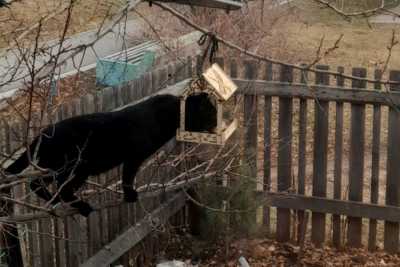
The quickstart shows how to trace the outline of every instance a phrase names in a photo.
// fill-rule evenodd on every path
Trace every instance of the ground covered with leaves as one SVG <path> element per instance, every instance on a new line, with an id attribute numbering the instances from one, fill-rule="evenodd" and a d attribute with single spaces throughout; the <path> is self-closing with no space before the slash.
<path id="1" fill-rule="evenodd" d="M 327 246 L 323 248 L 316 248 L 312 245 L 307 243 L 302 247 L 288 243 L 281 243 L 268 239 L 243 239 L 235 240 L 226 245 L 225 242 L 218 242 L 212 243 L 204 241 L 197 241 L 191 238 L 186 237 L 184 238 L 175 238 L 168 247 L 167 256 L 170 260 L 174 259 L 183 261 L 190 265 L 193 259 L 200 266 L 206 266 L 210 267 L 225 266 L 233 267 L 240 266 L 238 260 L 242 255 L 246 259 L 251 267 L 288 266 L 307 266 L 314 267 L 337 266 L 400 266 L 400 256 L 397 254 L 389 254 L 381 251 L 369 252 L 364 249 L 348 249 L 350 248 L 337 249 Z"/>

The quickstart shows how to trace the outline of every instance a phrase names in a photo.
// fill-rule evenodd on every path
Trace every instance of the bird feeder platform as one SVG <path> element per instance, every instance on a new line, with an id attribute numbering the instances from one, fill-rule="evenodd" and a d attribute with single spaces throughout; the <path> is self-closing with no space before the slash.
<path id="1" fill-rule="evenodd" d="M 157 1 L 151 0 L 146 0 L 149 2 L 157 2 L 174 3 L 187 5 L 194 6 L 198 6 L 212 8 L 224 9 L 229 11 L 230 10 L 237 10 L 242 8 L 243 7 L 243 3 L 242 1 L 234 0 L 155 0 Z"/>

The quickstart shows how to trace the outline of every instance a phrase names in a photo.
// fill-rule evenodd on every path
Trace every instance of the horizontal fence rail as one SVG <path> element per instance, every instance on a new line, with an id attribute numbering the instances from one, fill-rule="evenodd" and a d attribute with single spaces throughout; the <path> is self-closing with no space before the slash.
<path id="1" fill-rule="evenodd" d="M 234 79 L 234 82 L 241 88 L 239 92 L 252 95 L 259 95 L 281 97 L 292 97 L 304 99 L 317 99 L 321 101 L 335 101 L 356 103 L 375 104 L 394 106 L 400 105 L 400 92 L 392 91 L 375 91 L 363 89 L 362 88 L 358 89 L 325 85 L 306 84 L 286 83 L 270 81 L 254 80 Z"/>

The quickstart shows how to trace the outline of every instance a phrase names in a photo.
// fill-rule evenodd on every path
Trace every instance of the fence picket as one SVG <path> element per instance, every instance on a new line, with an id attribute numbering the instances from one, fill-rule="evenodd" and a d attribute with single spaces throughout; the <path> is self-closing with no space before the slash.
<path id="1" fill-rule="evenodd" d="M 349 156 L 349 200 L 358 201 L 362 201 L 363 191 L 364 159 L 364 148 L 365 140 L 364 136 L 365 128 L 365 104 L 352 104 L 351 107 L 350 155 Z M 348 229 L 347 236 L 349 245 L 355 247 L 361 247 L 362 227 L 362 219 L 358 218 L 348 217 Z M 366 77 L 366 69 L 360 68 L 353 68 L 352 75 L 359 77 Z M 366 83 L 362 81 L 352 80 L 352 88 L 366 88 Z"/>
<path id="2" fill-rule="evenodd" d="M 224 68 L 224 58 L 222 57 L 216 57 L 215 59 L 215 63 L 217 63 L 223 70 Z"/>
<path id="3" fill-rule="evenodd" d="M 263 191 L 269 191 L 271 186 L 271 136 L 272 128 L 271 130 L 272 117 L 271 119 L 272 113 L 272 97 L 266 95 L 264 98 L 264 157 L 264 179 L 263 184 L 264 182 Z M 266 229 L 267 235 L 270 235 L 271 229 L 270 213 L 270 209 L 268 206 L 264 206 L 263 215 L 263 224 Z M 265 75 L 264 79 L 268 81 L 272 80 L 272 64 L 268 62 L 265 68 Z"/>
<path id="4" fill-rule="evenodd" d="M 397 146 L 398 138 L 400 135 L 400 114 L 397 107 L 389 107 L 389 121 L 388 138 L 387 161 L 387 173 L 386 196 L 386 204 L 389 205 L 399 206 L 400 202 L 399 199 L 400 179 L 399 181 L 400 173 L 400 169 L 398 165 L 400 161 L 400 151 Z M 398 252 L 399 240 L 399 222 L 393 222 L 385 221 L 384 240 L 384 248 L 388 251 L 394 253 Z M 400 81 L 400 71 L 390 71 L 390 80 L 396 81 Z M 399 86 L 392 85 L 390 89 L 393 90 L 399 90 Z"/>
<path id="5" fill-rule="evenodd" d="M 54 241 L 52 237 L 54 235 L 53 228 L 53 219 L 49 218 L 39 220 L 39 236 L 40 248 L 41 266 L 46 267 L 54 267 L 54 258 L 53 252 L 54 254 L 53 241 Z M 32 124 L 36 130 L 34 131 L 33 135 L 36 136 L 40 134 L 39 127 L 41 127 L 39 120 L 32 120 Z M 46 203 L 42 200 L 38 202 L 41 206 Z M 42 124 L 46 125 L 50 122 L 46 121 L 43 121 Z"/>
<path id="6" fill-rule="evenodd" d="M 298 194 L 305 195 L 306 164 L 306 151 L 307 129 L 307 99 L 301 98 L 299 103 L 300 107 L 299 114 L 299 130 L 298 153 L 298 174 L 297 172 L 298 180 L 297 189 Z M 297 210 L 297 241 L 298 243 L 302 242 L 302 238 L 300 233 L 302 233 L 304 224 L 304 211 Z M 308 82 L 308 71 L 301 71 L 301 82 L 307 84 Z"/>
<path id="7" fill-rule="evenodd" d="M 315 108 L 314 143 L 313 178 L 312 196 L 326 197 L 327 183 L 327 159 L 328 135 L 329 102 L 316 99 L 315 102 Z M 312 215 L 312 232 L 311 234 L 312 242 L 318 247 L 322 246 L 325 240 L 326 215 L 321 213 L 313 212 Z M 315 83 L 318 84 L 329 85 L 329 75 L 322 73 L 316 73 L 316 79 Z M 316 67 L 321 70 L 328 70 L 330 67 L 321 65 Z"/>
<path id="8" fill-rule="evenodd" d="M 380 150 L 381 118 L 381 105 L 373 105 L 373 124 L 372 149 L 371 184 L 371 195 L 370 197 L 371 203 L 378 203 L 379 191 L 379 170 L 380 154 Z M 368 249 L 372 251 L 376 250 L 377 226 L 377 220 L 371 219 L 369 222 L 369 226 Z M 382 70 L 375 70 L 375 80 L 381 80 L 382 76 Z M 374 90 L 381 90 L 381 84 L 377 82 L 374 86 Z"/>
<path id="9" fill-rule="evenodd" d="M 335 139 L 334 178 L 334 199 L 342 199 L 342 166 L 343 158 L 342 160 L 343 146 L 343 102 L 338 101 L 336 104 L 335 129 Z M 332 215 L 332 241 L 335 247 L 341 247 L 341 236 L 342 232 L 341 217 L 340 215 Z M 344 86 L 344 79 L 340 76 L 336 76 L 336 82 L 337 86 Z M 344 67 L 338 67 L 338 73 L 344 73 Z"/>
<path id="10" fill-rule="evenodd" d="M 245 171 L 245 176 L 250 177 L 250 181 L 254 181 L 258 182 L 257 175 L 257 129 L 258 131 L 257 110 L 258 100 L 256 95 L 249 95 L 245 93 L 244 96 L 244 122 L 245 128 L 244 161 Z M 244 64 L 245 72 L 244 74 L 245 78 L 250 80 L 257 78 L 257 67 L 255 61 L 245 61 Z M 256 182 L 254 185 L 254 189 L 258 188 Z M 246 89 L 251 91 L 251 86 Z M 256 214 L 254 219 L 256 220 Z"/>
<path id="11" fill-rule="evenodd" d="M 257 166 L 256 162 L 257 144 L 257 96 L 253 95 L 244 94 L 244 122 L 246 126 L 245 139 L 245 163 L 249 168 L 248 175 L 253 178 L 256 178 L 257 174 Z M 256 66 L 254 61 L 245 61 L 245 79 L 252 79 L 256 77 Z"/>
<path id="12" fill-rule="evenodd" d="M 279 127 L 278 132 L 279 136 L 278 155 L 278 176 L 277 180 L 278 184 L 278 191 L 286 191 L 290 189 L 292 177 L 292 153 L 291 149 L 292 137 L 292 113 L 293 107 L 292 98 L 279 97 Z M 277 225 L 279 225 L 276 232 L 278 241 L 287 242 L 290 238 L 290 209 L 277 208 Z M 293 69 L 286 66 L 281 66 L 280 80 L 283 82 L 293 82 Z"/>

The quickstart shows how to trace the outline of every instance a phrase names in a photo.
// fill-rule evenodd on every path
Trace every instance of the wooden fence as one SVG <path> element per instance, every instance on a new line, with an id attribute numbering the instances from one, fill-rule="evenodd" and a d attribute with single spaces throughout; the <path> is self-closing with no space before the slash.
<path id="1" fill-rule="evenodd" d="M 94 207 L 101 207 L 87 218 L 77 215 L 71 215 L 57 218 L 28 207 L 15 205 L 14 218 L 24 223 L 18 224 L 18 230 L 24 262 L 24 266 L 39 266 L 43 267 L 62 266 L 105 266 L 112 263 L 119 263 L 125 266 L 149 266 L 153 255 L 157 254 L 160 244 L 152 230 L 174 215 L 174 223 L 183 224 L 185 199 L 181 194 L 168 193 L 143 200 L 139 203 L 115 205 L 121 202 L 121 195 L 115 192 L 120 189 L 118 184 L 113 190 L 107 190 L 106 187 L 117 183 L 120 179 L 120 169 L 118 168 L 99 176 L 90 178 L 91 182 L 84 191 L 91 192 L 94 197 L 89 200 Z M 117 88 L 108 88 L 61 105 L 57 113 L 51 118 L 53 122 L 65 119 L 72 116 L 95 112 L 110 111 L 114 109 L 139 100 L 175 83 L 192 76 L 191 59 L 182 62 L 174 63 L 147 73 L 140 78 Z M 26 127 L 23 123 L 17 123 L 10 125 L 2 120 L 0 127 L 0 145 L 1 151 L 8 154 L 20 147 Z M 176 169 L 164 165 L 161 176 L 159 165 L 151 160 L 138 175 L 136 187 L 147 183 L 149 179 L 153 182 L 157 182 L 162 177 L 164 182 L 177 175 Z M 14 197 L 22 201 L 40 206 L 45 205 L 26 186 L 16 186 L 13 190 Z M 172 151 L 169 156 L 174 155 L 180 151 Z M 45 117 L 44 125 L 50 119 Z M 104 186 L 95 186 L 95 182 Z M 140 245 L 133 248 L 134 244 Z"/>
<path id="2" fill-rule="evenodd" d="M 397 107 L 400 102 L 400 96 L 393 85 L 390 92 L 377 83 L 368 89 L 365 82 L 357 80 L 348 81 L 341 76 L 334 76 L 321 72 L 316 74 L 297 71 L 289 68 L 249 61 L 240 64 L 232 60 L 228 62 L 217 60 L 241 87 L 236 99 L 243 111 L 242 126 L 244 131 L 242 164 L 249 167 L 251 177 L 257 178 L 256 196 L 264 199 L 264 206 L 261 213 L 263 226 L 280 241 L 310 239 L 317 247 L 329 243 L 339 246 L 346 245 L 358 247 L 364 244 L 373 250 L 382 243 L 386 251 L 397 252 L 399 245 L 400 199 L 400 169 L 396 165 L 400 160 L 400 150 L 396 149 L 395 142 L 400 133 L 400 114 Z M 184 206 L 184 197 L 178 193 L 164 200 L 156 197 L 142 205 L 125 204 L 105 207 L 86 219 L 79 216 L 69 216 L 62 218 L 40 216 L 21 225 L 19 231 L 27 266 L 91 266 L 119 262 L 127 266 L 137 266 L 145 257 L 146 253 L 157 254 L 157 242 L 151 242 L 135 248 L 131 247 L 152 232 L 152 218 L 158 218 L 156 224 L 164 222 Z M 108 111 L 154 93 L 166 84 L 162 82 L 172 77 L 169 85 L 191 77 L 192 67 L 170 66 L 147 74 L 140 79 L 119 88 L 110 88 L 64 105 L 59 109 L 57 121 L 73 115 L 98 111 Z M 1 127 L 1 146 L 4 152 L 9 152 L 19 145 L 21 125 L 7 125 L 3 123 Z M 162 169 L 163 176 L 159 174 L 161 167 L 156 166 L 144 169 L 138 184 L 144 183 L 143 177 L 173 177 L 172 170 Z M 117 181 L 119 170 L 115 170 L 95 178 L 91 181 L 108 185 Z M 93 204 L 108 203 L 118 197 L 112 192 L 104 191 L 91 200 Z M 27 197 L 33 204 L 37 200 L 23 187 L 13 193 Z M 352 71 L 353 76 L 367 77 L 367 70 L 355 67 Z M 400 80 L 400 72 L 391 70 L 389 78 L 394 81 Z M 25 207 L 15 211 L 22 214 L 35 212 Z M 375 78 L 380 79 L 383 74 L 379 71 L 374 71 Z M 322 70 L 328 70 L 328 66 L 317 66 Z M 311 223 L 306 219 L 311 211 Z M 344 68 L 338 68 L 337 72 L 344 72 Z M 92 185 L 87 190 L 96 190 Z M 183 218 L 183 210 L 178 217 Z"/>
<path id="3" fill-rule="evenodd" d="M 345 79 L 340 75 L 331 75 L 323 72 L 331 69 L 327 66 L 317 66 L 322 72 L 310 73 L 281 66 L 250 61 L 239 64 L 233 60 L 224 66 L 240 88 L 243 101 L 244 123 L 244 164 L 251 166 L 252 177 L 257 177 L 259 183 L 258 194 L 266 198 L 268 204 L 263 209 L 263 222 L 268 231 L 275 233 L 278 241 L 301 240 L 308 236 L 316 246 L 332 244 L 339 247 L 345 245 L 353 247 L 368 246 L 369 250 L 374 250 L 379 246 L 390 252 L 397 252 L 399 247 L 400 197 L 400 151 L 396 144 L 400 135 L 400 99 L 399 86 L 393 84 L 388 88 L 379 83 L 368 84 L 364 81 L 355 79 Z M 367 77 L 367 70 L 363 68 L 353 68 L 350 74 L 357 77 Z M 388 71 L 389 79 L 393 81 L 400 81 L 400 71 Z M 379 81 L 382 77 L 382 71 L 375 70 L 372 78 Z M 344 68 L 340 67 L 332 70 L 344 74 Z M 310 225 L 307 220 L 308 211 L 312 212 Z"/>

